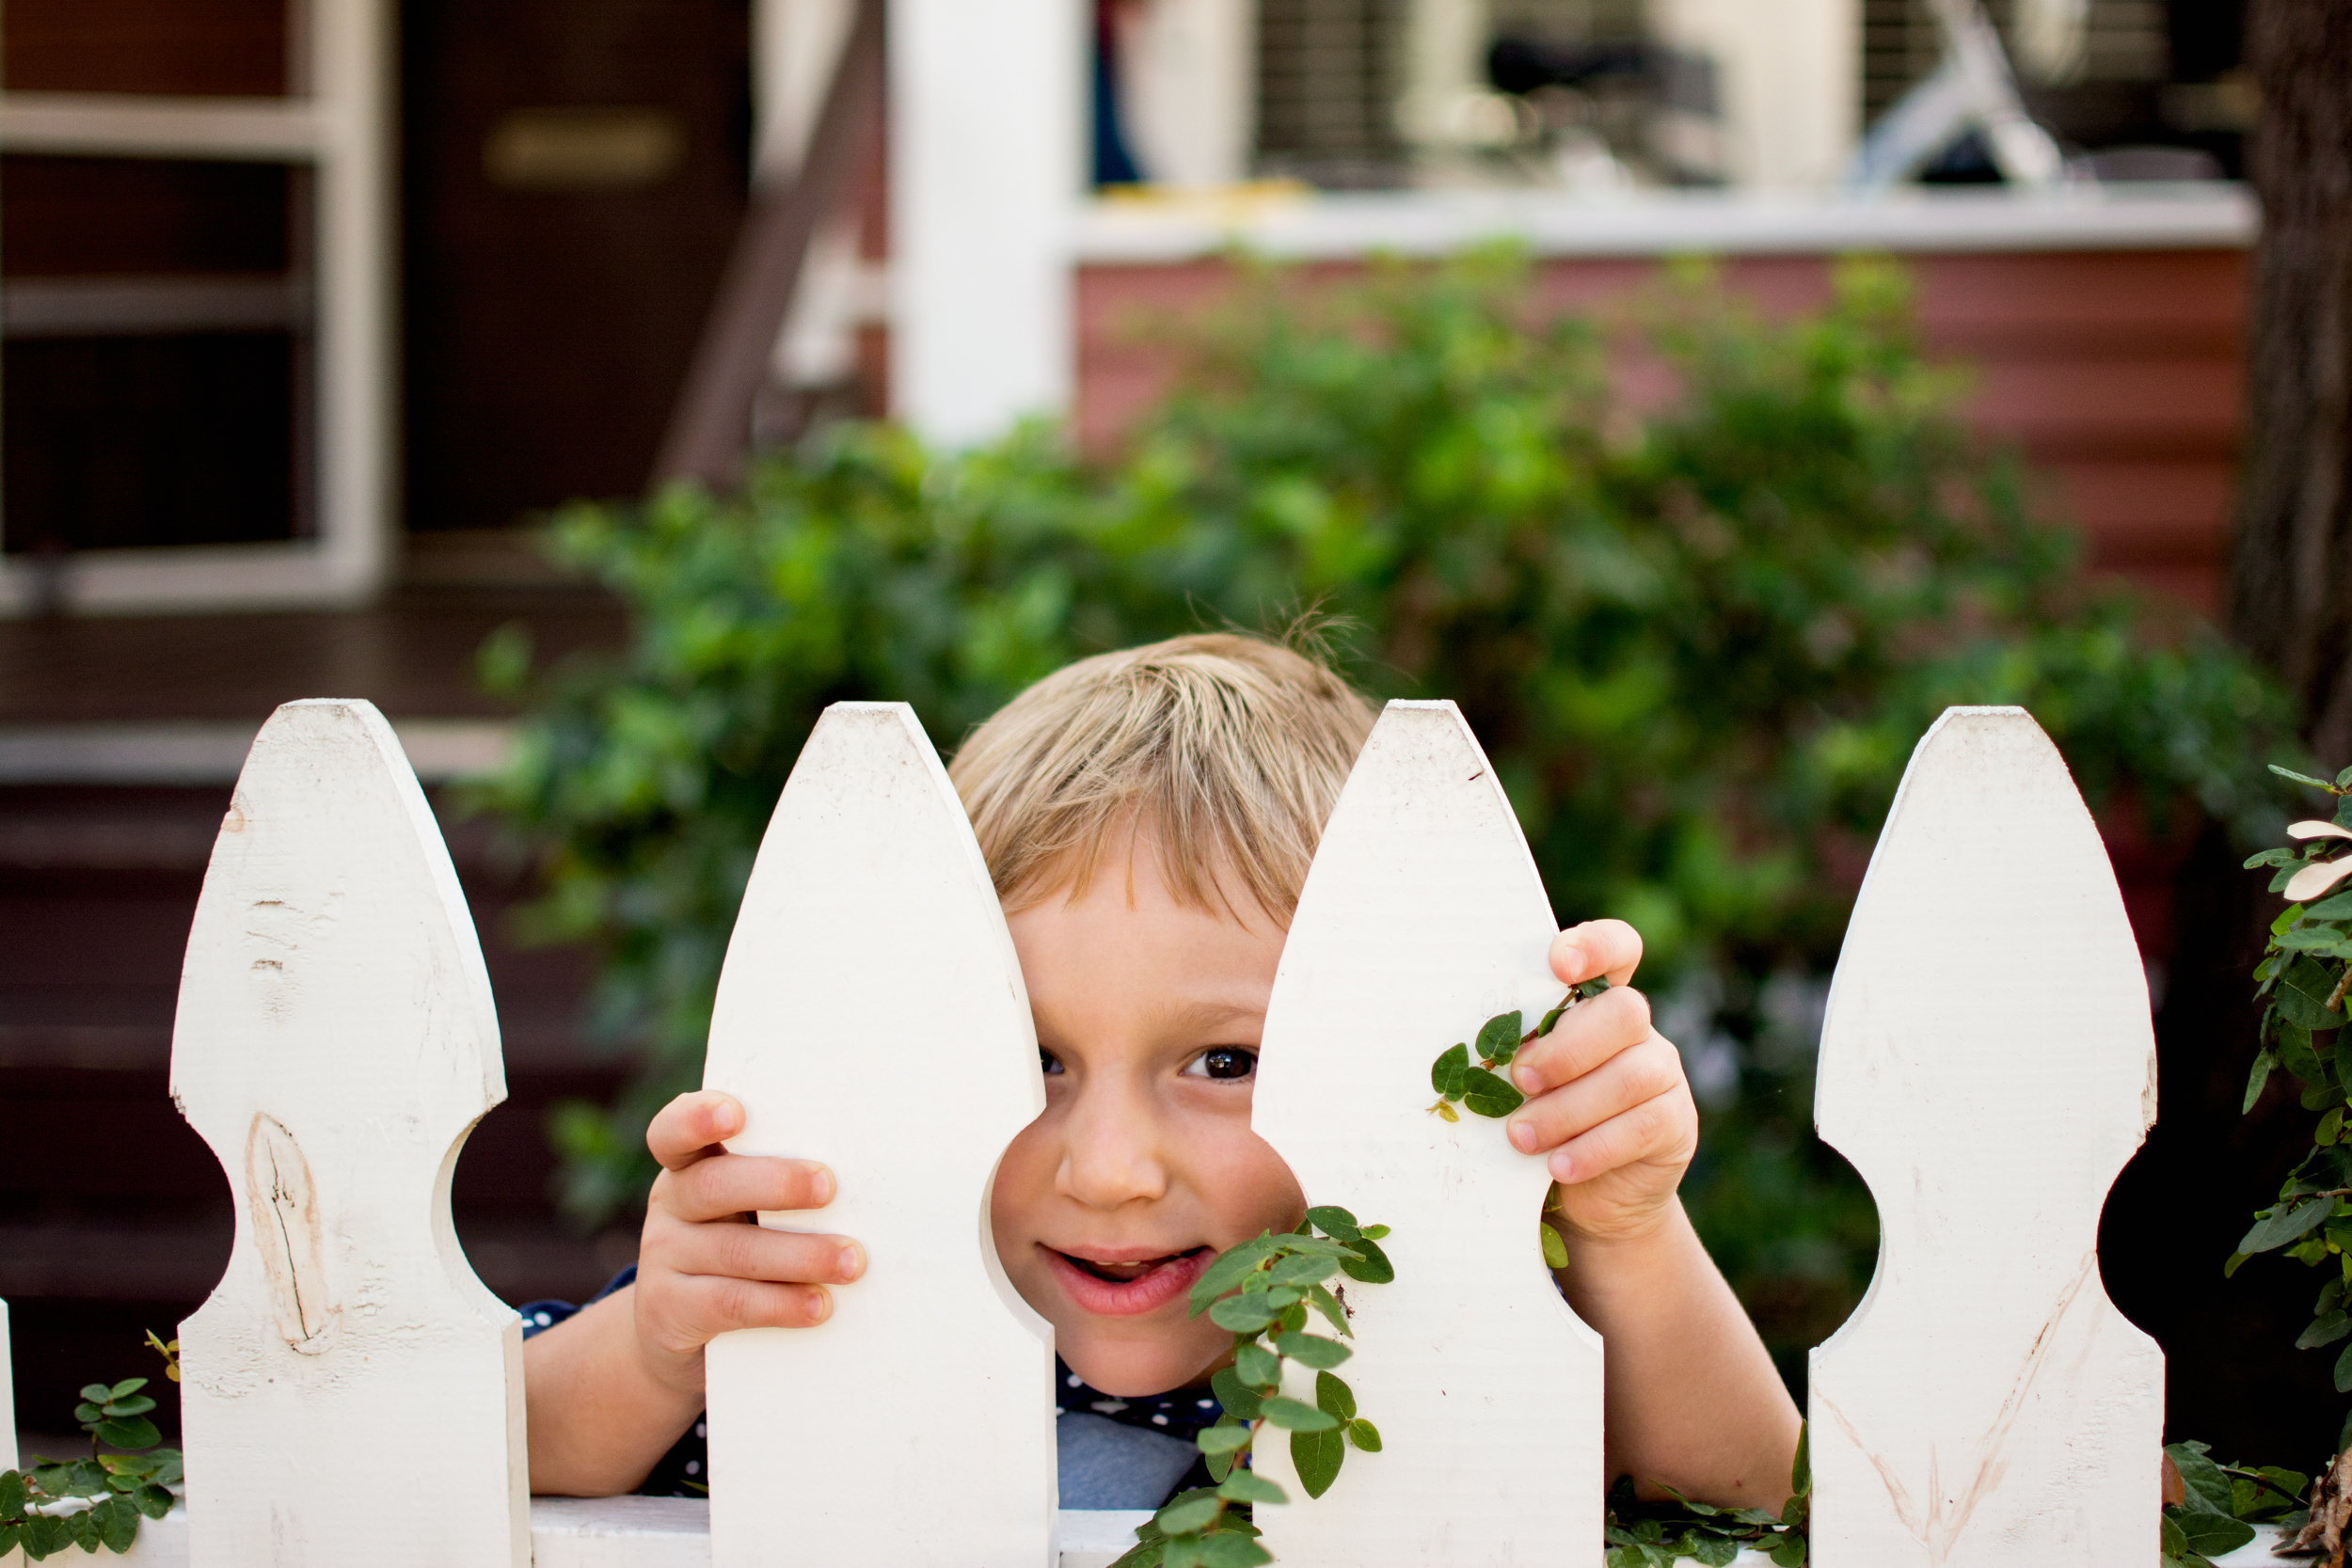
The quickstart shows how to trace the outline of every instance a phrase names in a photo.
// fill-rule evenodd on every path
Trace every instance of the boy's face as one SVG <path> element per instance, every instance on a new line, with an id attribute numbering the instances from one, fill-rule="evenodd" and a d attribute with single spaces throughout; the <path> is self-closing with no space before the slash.
<path id="1" fill-rule="evenodd" d="M 1047 1108 L 1008 1148 L 994 1179 L 991 1222 L 1002 1266 L 1025 1301 L 1055 1325 L 1058 1353 L 1087 1383 L 1111 1395 L 1153 1394 L 1199 1381 L 1229 1354 L 1232 1338 L 1203 1318 L 1188 1319 L 1188 1289 L 1216 1253 L 1268 1229 L 1289 1229 L 1304 1216 L 1304 1197 L 1285 1164 L 1248 1127 L 1254 1070 L 1283 934 L 1262 914 L 1251 925 L 1179 904 L 1164 883 L 1154 853 L 1138 847 L 1128 877 L 1120 856 L 1111 855 L 1084 898 L 1050 897 L 1008 919 L 1035 1016 L 1047 1089 Z"/>

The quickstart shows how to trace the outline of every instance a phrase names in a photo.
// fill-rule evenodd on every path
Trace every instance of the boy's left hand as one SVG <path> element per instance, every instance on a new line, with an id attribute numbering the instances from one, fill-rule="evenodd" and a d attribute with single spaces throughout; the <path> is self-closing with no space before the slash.
<path id="1" fill-rule="evenodd" d="M 1523 1153 L 1543 1154 L 1561 1191 L 1557 1209 L 1575 1235 L 1600 1242 L 1632 1240 L 1653 1229 L 1666 1215 L 1696 1145 L 1698 1118 L 1677 1048 L 1652 1028 L 1647 1000 L 1628 984 L 1643 955 L 1640 934 L 1621 920 L 1597 920 L 1571 927 L 1555 938 L 1549 956 L 1554 974 L 1566 987 L 1606 975 L 1612 988 L 1570 1008 L 1549 1034 L 1521 1048 L 1510 1068 L 1511 1081 L 1528 1099 L 1505 1122 L 1508 1138 Z"/>

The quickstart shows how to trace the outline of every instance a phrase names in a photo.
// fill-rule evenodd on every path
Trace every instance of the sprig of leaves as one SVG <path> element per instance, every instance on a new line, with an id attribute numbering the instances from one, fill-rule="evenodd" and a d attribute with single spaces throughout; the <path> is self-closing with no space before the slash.
<path id="1" fill-rule="evenodd" d="M 1510 1064 L 1519 1049 L 1549 1033 L 1563 1016 L 1579 1004 L 1609 989 L 1611 983 L 1603 976 L 1578 984 L 1532 1028 L 1522 1032 L 1523 1014 L 1517 1010 L 1487 1019 L 1474 1037 L 1478 1062 L 1471 1066 L 1470 1042 L 1457 1043 L 1440 1053 L 1433 1064 L 1430 1080 L 1439 1098 L 1427 1109 L 1449 1123 L 1458 1122 L 1457 1102 L 1484 1117 L 1502 1118 L 1524 1102 L 1524 1096 L 1496 1070 Z M 1547 1266 L 1557 1270 L 1568 1266 L 1565 1241 L 1550 1223 L 1539 1220 L 1539 1240 Z"/>
<path id="2" fill-rule="evenodd" d="M 1724 1508 L 1692 1500 L 1658 1482 L 1672 1502 L 1643 1502 L 1634 1496 L 1631 1477 L 1621 1477 L 1613 1488 L 1604 1520 L 1604 1568 L 1666 1568 L 1677 1558 L 1691 1558 L 1709 1568 L 1726 1568 L 1745 1548 L 1764 1553 L 1780 1568 L 1802 1568 L 1807 1558 L 1811 1481 L 1807 1433 L 1802 1427 L 1791 1476 L 1791 1494 L 1779 1513 L 1758 1508 Z"/>
<path id="3" fill-rule="evenodd" d="M 2258 1525 L 2274 1523 L 2289 1533 L 2299 1528 L 2306 1519 L 2305 1497 L 2309 1477 L 2276 1466 L 2250 1468 L 2217 1463 L 2203 1442 L 2168 1444 L 2163 1450 L 2172 1472 L 2167 1476 L 2167 1500 L 2162 1509 L 2162 1558 L 2165 1568 L 2212 1568 L 2211 1561 L 2253 1541 Z M 2179 1501 L 2171 1500 L 2176 1476 Z"/>
<path id="4" fill-rule="evenodd" d="M 1394 1269 L 1378 1243 L 1390 1233 L 1387 1226 L 1361 1226 L 1348 1210 L 1328 1206 L 1311 1209 L 1295 1233 L 1266 1233 L 1218 1255 L 1192 1288 L 1189 1309 L 1234 1334 L 1233 1362 L 1211 1378 L 1223 1415 L 1195 1437 L 1216 1486 L 1182 1492 L 1136 1530 L 1137 1542 L 1112 1568 L 1252 1568 L 1272 1561 L 1248 1512 L 1256 1504 L 1287 1502 L 1283 1489 L 1248 1467 L 1256 1441 L 1268 1425 L 1288 1432 L 1294 1467 L 1310 1497 L 1320 1497 L 1336 1480 L 1350 1446 L 1374 1453 L 1383 1447 L 1377 1428 L 1359 1415 L 1354 1391 L 1333 1370 L 1354 1354 L 1342 1340 L 1353 1337 L 1342 1289 L 1327 1283 L 1337 1274 L 1369 1285 L 1393 1280 Z M 1280 1393 L 1287 1362 L 1315 1371 L 1314 1403 Z M 1337 1338 L 1308 1332 L 1311 1310 L 1336 1331 Z"/>
<path id="5" fill-rule="evenodd" d="M 2352 983 L 2352 891 L 2334 891 L 2352 872 L 2352 857 L 2333 854 L 2352 841 L 2352 768 L 2331 783 L 2274 766 L 2272 772 L 2325 792 L 2335 800 L 2332 820 L 2300 820 L 2288 831 L 2305 846 L 2268 849 L 2247 860 L 2247 868 L 2270 870 L 2270 890 L 2293 899 L 2272 923 L 2268 943 L 2253 975 L 2263 1011 L 2258 1051 L 2248 1080 L 2242 1108 L 2250 1113 L 2275 1070 L 2283 1069 L 2298 1085 L 2302 1108 L 2318 1116 L 2310 1150 L 2288 1174 L 2274 1203 L 2261 1211 L 2223 1267 L 2230 1275 L 2255 1254 L 2273 1251 L 2331 1272 L 2314 1305 L 2312 1321 L 2297 1338 L 2298 1348 L 2321 1348 L 2345 1338 L 2352 1326 L 2346 1308 L 2352 1277 L 2352 1148 L 2347 1147 L 2345 1118 L 2352 1114 L 2352 1061 L 2341 1048 L 2345 991 Z M 2336 1390 L 2352 1393 L 2352 1346 L 2345 1347 L 2333 1369 Z M 2338 1446 L 2352 1438 L 2352 1419 Z"/>
<path id="6" fill-rule="evenodd" d="M 72 1549 L 126 1553 L 135 1542 L 141 1518 L 162 1518 L 173 1504 L 172 1487 L 183 1479 L 182 1452 L 156 1447 L 162 1434 L 148 1417 L 156 1402 L 141 1392 L 149 1380 L 135 1377 L 111 1385 L 85 1386 L 74 1415 L 92 1441 L 89 1459 L 55 1462 L 35 1455 L 24 1469 L 0 1470 L 0 1557 L 18 1547 L 33 1561 Z M 147 1340 L 166 1357 L 167 1377 L 178 1382 L 177 1339 L 165 1343 L 151 1332 Z M 102 1453 L 102 1444 L 131 1452 Z"/>

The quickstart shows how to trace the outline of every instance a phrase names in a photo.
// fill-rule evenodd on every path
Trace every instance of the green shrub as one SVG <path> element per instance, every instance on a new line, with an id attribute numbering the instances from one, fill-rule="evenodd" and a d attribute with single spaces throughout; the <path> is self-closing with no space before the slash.
<path id="1" fill-rule="evenodd" d="M 636 634 L 625 656 L 544 676 L 519 756 L 487 799 L 547 852 L 541 935 L 604 944 L 596 1026 L 641 1063 L 617 1109 L 574 1108 L 559 1121 L 573 1210 L 593 1218 L 626 1205 L 649 1173 L 639 1137 L 650 1110 L 696 1078 L 718 965 L 762 826 L 816 713 L 841 697 L 909 700 L 944 751 L 1025 683 L 1079 654 L 1215 625 L 1279 628 L 1307 610 L 1325 616 L 1339 662 L 1373 694 L 1453 696 L 1470 717 L 1510 793 L 1562 919 L 1622 915 L 1649 944 L 1642 977 L 1716 1062 L 1704 1152 L 1686 1190 L 1702 1229 L 1786 1354 L 1843 1315 L 1867 1275 L 1876 1225 L 1858 1182 L 1810 1139 L 1811 1016 L 1851 902 L 1852 878 L 1917 736 L 1947 703 L 2022 703 L 2058 742 L 2095 804 L 2127 794 L 2151 821 L 2185 805 L 2261 837 L 2279 818 L 2259 758 L 2287 731 L 2279 691 L 2204 629 L 2153 626 L 2126 594 L 2086 587 L 2069 536 L 2041 521 L 2020 468 L 1975 439 L 1952 413 L 1959 378 L 1925 361 L 1912 337 L 1902 276 L 1882 263 L 1846 265 L 1827 309 L 1782 325 L 1762 321 L 1687 270 L 1615 325 L 1536 311 L 1521 259 L 1488 251 L 1439 267 L 1379 266 L 1361 286 L 1313 291 L 1279 273 L 1251 273 L 1216 318 L 1185 327 L 1183 386 L 1112 460 L 1084 462 L 1041 427 L 973 453 L 931 453 L 895 429 L 851 425 L 761 463 L 739 496 L 675 490 L 644 506 L 575 506 L 557 522 L 557 550 L 629 602 Z M 1664 366 L 1673 389 L 1635 400 L 1617 366 Z"/>

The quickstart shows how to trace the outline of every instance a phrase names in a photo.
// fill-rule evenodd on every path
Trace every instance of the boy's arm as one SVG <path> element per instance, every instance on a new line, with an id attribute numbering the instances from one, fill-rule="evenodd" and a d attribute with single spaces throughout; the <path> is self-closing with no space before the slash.
<path id="1" fill-rule="evenodd" d="M 1613 988 L 1566 1011 L 1553 1031 L 1518 1053 L 1510 1075 L 1528 1101 L 1505 1123 L 1513 1147 L 1544 1159 L 1558 1187 L 1555 1210 L 1570 1254 L 1563 1286 L 1579 1315 L 1604 1337 L 1608 1474 L 1661 1482 L 1708 1502 L 1779 1507 L 1787 1497 L 1800 1422 L 1795 1407 L 1748 1319 L 1692 1230 L 1676 1191 L 1696 1146 L 1697 1117 L 1676 1048 L 1652 1029 L 1646 999 L 1626 986 L 1642 956 L 1639 934 L 1620 921 L 1595 921 L 1561 933 L 1550 953 L 1553 971 L 1565 986 L 1606 975 Z"/>
<path id="2" fill-rule="evenodd" d="M 1723 1504 L 1780 1508 L 1788 1497 L 1800 1420 L 1796 1407 L 1749 1320 L 1676 1201 L 1655 1228 L 1637 1237 L 1610 1241 L 1569 1235 L 1569 1266 L 1559 1274 L 1570 1303 L 1581 1319 L 1604 1337 L 1606 1473 L 1669 1484 L 1686 1495 Z"/>
<path id="3" fill-rule="evenodd" d="M 633 1490 L 704 1408 L 704 1348 L 715 1335 L 742 1327 L 809 1327 L 830 1317 L 828 1284 L 854 1281 L 865 1270 L 864 1250 L 845 1237 L 764 1229 L 752 1223 L 754 1212 L 821 1209 L 835 1196 L 833 1172 L 815 1162 L 728 1154 L 722 1144 L 744 1126 L 742 1107 L 727 1095 L 706 1091 L 678 1097 L 656 1116 L 647 1132 L 648 1148 L 662 1166 L 649 1196 L 635 1283 L 525 1342 L 524 1362 L 531 1490 L 535 1494 L 606 1496 Z"/>

